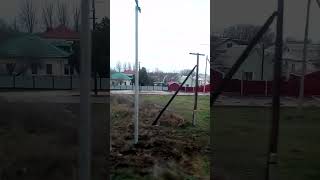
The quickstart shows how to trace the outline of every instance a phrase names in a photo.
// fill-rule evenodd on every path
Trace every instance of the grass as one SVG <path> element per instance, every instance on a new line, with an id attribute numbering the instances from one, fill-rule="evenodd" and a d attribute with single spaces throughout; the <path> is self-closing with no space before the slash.
<path id="1" fill-rule="evenodd" d="M 269 141 L 271 122 L 271 108 L 253 107 L 214 107 L 213 111 L 214 124 L 215 126 L 212 132 L 214 137 L 216 170 L 217 174 L 221 174 L 240 179 L 262 179 L 265 175 L 266 169 L 266 163 Z M 320 117 L 319 108 L 313 107 L 306 107 L 303 111 L 303 116 L 298 116 L 296 108 L 281 108 L 281 112 L 279 135 L 279 144 L 278 148 L 279 154 L 279 173 L 280 179 L 287 180 L 316 180 L 320 179 L 320 145 L 319 141 L 320 137 Z M 199 102 L 198 106 L 199 112 L 196 127 L 187 126 L 187 128 L 180 130 L 180 132 L 197 134 L 204 139 L 208 139 L 209 123 L 210 116 L 209 113 L 209 96 L 199 96 Z M 191 123 L 194 98 L 193 96 L 177 96 L 167 110 L 172 110 L 181 115 L 189 122 Z M 144 100 L 160 104 L 164 106 L 168 101 L 171 96 L 143 96 Z M 205 161 L 202 166 L 205 166 Z"/>
<path id="2" fill-rule="evenodd" d="M 2 108 L 0 110 L 1 117 L 0 122 L 0 153 L 0 171 L 2 177 L 6 173 L 7 179 L 62 179 L 75 179 L 78 163 L 78 128 L 79 106 L 75 104 L 34 103 L 10 103 L 0 102 Z M 95 159 L 92 161 L 93 169 L 93 178 L 98 179 L 104 177 L 104 173 L 100 170 L 104 168 L 105 150 L 106 146 L 105 137 L 106 109 L 106 105 L 94 104 L 93 108 L 94 120 L 92 125 L 93 129 L 93 146 L 92 157 Z M 65 110 L 71 108 L 72 113 Z M 26 170 L 22 173 L 22 169 Z"/>

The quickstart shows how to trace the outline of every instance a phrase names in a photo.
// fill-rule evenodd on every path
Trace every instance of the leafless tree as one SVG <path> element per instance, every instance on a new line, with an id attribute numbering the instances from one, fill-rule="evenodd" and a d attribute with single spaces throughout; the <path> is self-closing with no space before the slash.
<path id="1" fill-rule="evenodd" d="M 130 62 L 128 62 L 128 68 L 131 72 L 132 69 L 132 66 Z"/>
<path id="2" fill-rule="evenodd" d="M 123 69 L 124 71 L 127 70 L 127 63 L 124 62 L 123 65 Z"/>
<path id="3" fill-rule="evenodd" d="M 20 5 L 20 11 L 19 18 L 22 25 L 29 33 L 33 33 L 35 26 L 37 22 L 37 17 L 36 19 L 37 12 L 32 0 L 24 0 L 22 3 L 21 7 Z"/>
<path id="4" fill-rule="evenodd" d="M 67 26 L 68 24 L 68 7 L 66 3 L 61 1 L 58 1 L 57 4 L 57 15 L 58 21 L 60 25 L 64 25 Z"/>
<path id="5" fill-rule="evenodd" d="M 15 16 L 14 19 L 12 23 L 11 28 L 14 32 L 19 32 L 20 30 L 17 22 L 17 18 Z"/>
<path id="6" fill-rule="evenodd" d="M 116 70 L 119 72 L 121 72 L 121 62 L 119 60 L 116 65 Z"/>
<path id="7" fill-rule="evenodd" d="M 74 30 L 77 32 L 79 32 L 79 27 L 80 29 L 79 25 L 80 27 L 80 8 L 76 7 L 75 7 L 73 11 L 73 16 Z"/>
<path id="8" fill-rule="evenodd" d="M 53 28 L 54 24 L 54 4 L 51 2 L 46 1 L 45 5 L 42 8 L 42 19 L 45 26 L 47 30 Z"/>

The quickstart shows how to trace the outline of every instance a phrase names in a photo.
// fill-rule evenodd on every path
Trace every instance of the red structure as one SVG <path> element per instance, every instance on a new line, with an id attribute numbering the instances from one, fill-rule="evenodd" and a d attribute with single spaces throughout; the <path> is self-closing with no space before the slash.
<path id="1" fill-rule="evenodd" d="M 179 83 L 175 82 L 168 82 L 168 91 L 171 91 L 169 92 L 173 91 L 177 91 L 179 89 L 180 85 Z"/>
<path id="2" fill-rule="evenodd" d="M 63 25 L 59 25 L 58 27 L 51 29 L 49 29 L 45 32 L 39 35 L 43 38 L 50 39 L 59 39 L 71 41 L 79 41 L 80 39 L 80 33 L 72 30 L 67 27 Z"/>

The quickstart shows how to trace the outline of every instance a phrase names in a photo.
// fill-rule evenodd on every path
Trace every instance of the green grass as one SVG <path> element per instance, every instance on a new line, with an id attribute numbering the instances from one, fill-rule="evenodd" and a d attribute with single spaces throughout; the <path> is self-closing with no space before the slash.
<path id="1" fill-rule="evenodd" d="M 253 107 L 214 107 L 213 112 L 214 124 L 213 135 L 215 144 L 216 162 L 218 169 L 218 173 L 227 174 L 240 179 L 246 179 L 250 178 L 257 179 L 264 177 L 265 171 L 269 140 L 271 121 L 271 108 Z M 320 145 L 319 141 L 320 137 L 320 117 L 319 108 L 313 107 L 308 107 L 303 110 L 303 116 L 297 116 L 297 108 L 282 108 L 279 131 L 279 144 L 278 148 L 279 154 L 279 171 L 280 179 L 287 180 L 316 180 L 320 179 Z M 180 130 L 180 132 L 197 134 L 204 140 L 209 138 L 208 134 L 210 118 L 209 111 L 209 96 L 199 96 L 198 108 L 199 112 L 196 127 L 189 126 Z M 192 113 L 194 100 L 194 96 L 177 96 L 167 110 L 173 111 L 181 115 L 190 123 L 192 119 Z M 150 96 L 142 96 L 145 101 L 152 102 L 163 105 L 167 103 L 171 96 Z M 218 168 L 225 168 L 220 173 Z"/>

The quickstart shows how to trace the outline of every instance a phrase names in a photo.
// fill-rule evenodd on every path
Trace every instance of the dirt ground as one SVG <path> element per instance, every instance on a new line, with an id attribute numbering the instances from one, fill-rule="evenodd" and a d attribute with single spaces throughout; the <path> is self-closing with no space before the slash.
<path id="1" fill-rule="evenodd" d="M 79 104 L 41 103 L 7 102 L 6 100 L 0 99 L 0 158 L 0 180 L 16 180 L 20 179 L 29 180 L 36 180 L 40 179 L 53 180 L 73 180 L 77 179 L 78 169 L 78 130 Z M 106 114 L 104 114 L 102 105 L 95 105 L 94 108 L 93 140 L 92 162 L 93 170 L 92 175 L 93 179 L 100 179 L 106 176 L 105 171 L 105 149 L 106 145 L 105 140 L 105 132 Z"/>
<path id="2" fill-rule="evenodd" d="M 180 116 L 169 110 L 165 112 L 159 121 L 158 126 L 151 126 L 152 122 L 161 110 L 161 106 L 154 104 L 142 102 L 140 106 L 139 139 L 139 144 L 133 145 L 133 112 L 134 106 L 132 96 L 114 95 L 111 98 L 112 125 L 111 136 L 112 149 L 111 153 L 112 167 L 114 178 L 117 179 L 120 173 L 126 173 L 130 172 L 133 176 L 125 176 L 129 179 L 134 176 L 136 178 L 145 177 L 145 179 L 175 179 L 175 180 L 192 178 L 193 179 L 210 179 L 201 174 L 203 162 L 198 158 L 205 153 L 205 147 L 197 139 L 196 135 L 192 134 L 180 133 L 178 129 L 183 129 L 191 125 Z"/>

